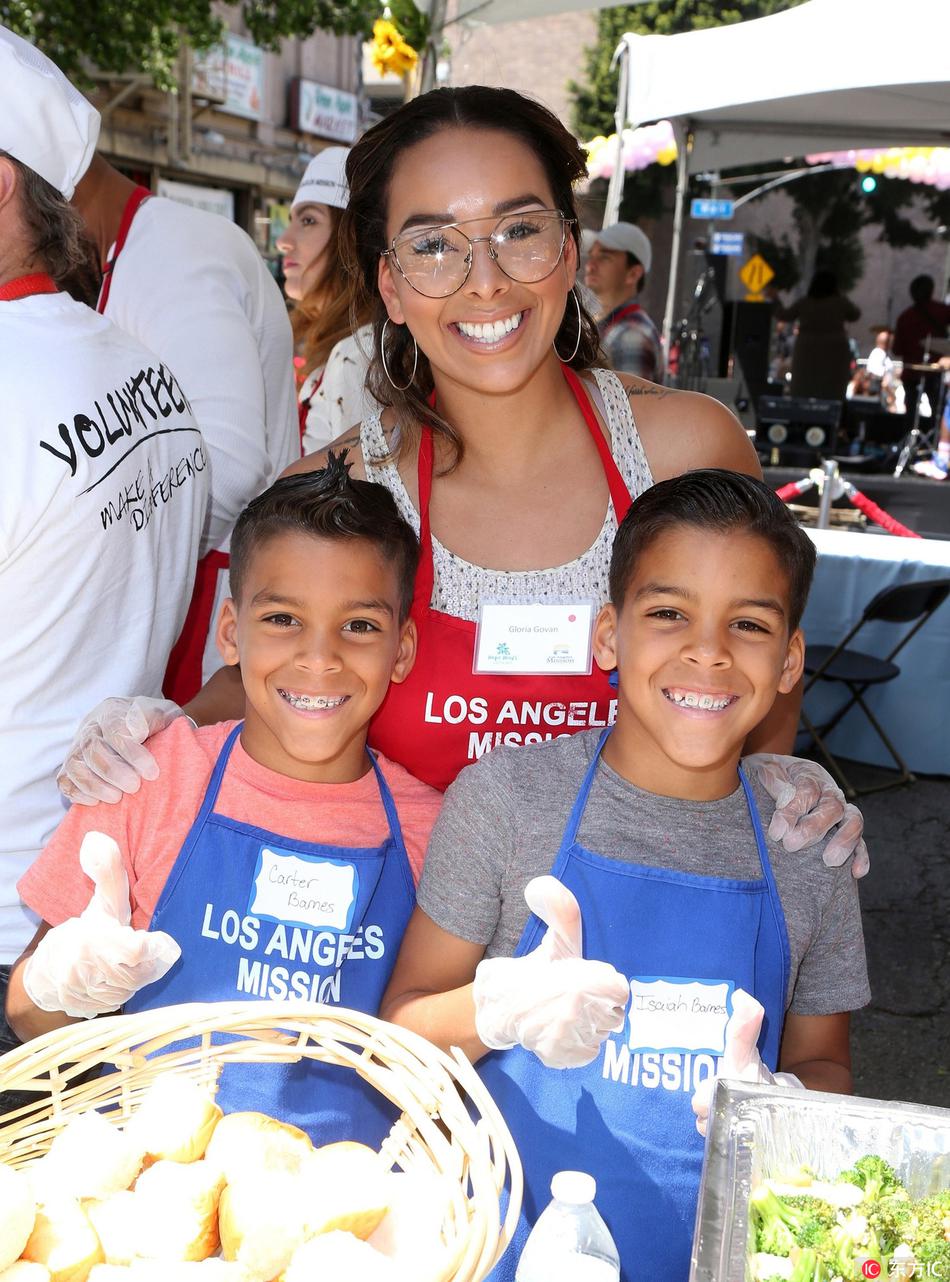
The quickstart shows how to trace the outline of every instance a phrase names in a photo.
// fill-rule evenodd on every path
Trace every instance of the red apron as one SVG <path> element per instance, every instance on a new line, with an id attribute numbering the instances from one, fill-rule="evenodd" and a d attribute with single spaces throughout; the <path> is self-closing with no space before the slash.
<path id="1" fill-rule="evenodd" d="M 35 295 L 59 293 L 59 291 L 53 279 L 46 273 L 33 273 L 10 281 L 4 285 L 0 285 L 0 301 L 15 301 Z"/>
<path id="2" fill-rule="evenodd" d="M 163 694 L 182 706 L 197 694 L 202 684 L 202 660 L 211 623 L 219 571 L 228 569 L 230 559 L 226 553 L 212 551 L 198 562 L 193 594 L 181 633 L 170 655 L 163 683 Z M 108 303 L 114 266 L 125 244 L 135 215 L 142 203 L 152 195 L 145 187 L 137 186 L 129 197 L 124 208 L 112 254 L 103 269 L 103 280 L 96 310 L 104 314 Z"/>
<path id="3" fill-rule="evenodd" d="M 322 383 L 324 376 L 322 372 L 307 397 L 303 399 L 298 399 L 298 418 L 301 447 L 301 452 L 302 456 L 304 452 L 303 445 L 303 439 L 305 434 L 307 419 L 313 398 L 319 389 Z"/>
<path id="4" fill-rule="evenodd" d="M 532 743 L 614 723 L 617 699 L 605 673 L 596 667 L 588 676 L 517 675 L 507 676 L 473 674 L 476 624 L 431 609 L 434 574 L 429 512 L 433 464 L 432 431 L 424 426 L 419 450 L 418 469 L 421 556 L 411 614 L 418 630 L 418 650 L 414 668 L 405 682 L 391 686 L 369 729 L 370 744 L 426 782 L 444 791 L 463 767 L 497 745 Z M 618 524 L 631 504 L 631 496 L 610 452 L 583 385 L 571 369 L 564 367 L 564 375 L 579 405 L 602 462 Z"/>
<path id="5" fill-rule="evenodd" d="M 103 267 L 103 277 L 96 309 L 101 314 L 105 314 L 106 307 L 111 289 L 112 274 L 116 262 L 126 242 L 133 219 L 141 204 L 152 195 L 146 187 L 136 186 L 128 199 L 124 208 L 112 253 Z"/>

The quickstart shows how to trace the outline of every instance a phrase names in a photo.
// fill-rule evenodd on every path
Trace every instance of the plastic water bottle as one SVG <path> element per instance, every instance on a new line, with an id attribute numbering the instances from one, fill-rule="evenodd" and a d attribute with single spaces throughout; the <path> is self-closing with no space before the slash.
<path id="1" fill-rule="evenodd" d="M 516 1270 L 516 1282 L 619 1282 L 620 1272 L 619 1254 L 606 1225 L 593 1204 L 597 1182 L 587 1173 L 564 1170 L 554 1176 L 551 1183 L 552 1201 L 539 1218 L 528 1238 Z"/>

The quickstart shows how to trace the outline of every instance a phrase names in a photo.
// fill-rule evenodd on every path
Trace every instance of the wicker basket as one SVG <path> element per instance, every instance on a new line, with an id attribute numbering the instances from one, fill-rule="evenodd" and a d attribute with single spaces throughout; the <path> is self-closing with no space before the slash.
<path id="1" fill-rule="evenodd" d="M 402 1111 L 381 1149 L 391 1168 L 441 1174 L 454 1195 L 442 1229 L 450 1262 L 438 1282 L 482 1282 L 508 1244 L 521 1207 L 522 1171 L 514 1143 L 500 1113 L 469 1061 L 456 1049 L 450 1057 L 416 1034 L 355 1011 L 305 1002 L 258 1002 L 175 1005 L 134 1015 L 100 1018 L 49 1033 L 0 1058 L 0 1092 L 40 1091 L 39 1101 L 0 1115 L 0 1160 L 19 1168 L 43 1155 L 72 1116 L 90 1108 L 105 1108 L 108 1119 L 118 1124 L 128 1119 L 145 1090 L 159 1074 L 170 1070 L 213 1089 L 224 1063 L 297 1062 L 301 1057 L 350 1066 Z M 76 1080 L 102 1064 L 116 1070 L 83 1082 Z M 188 1049 L 179 1045 L 184 1037 L 200 1040 Z M 229 1034 L 229 1040 L 212 1042 L 212 1034 Z"/>

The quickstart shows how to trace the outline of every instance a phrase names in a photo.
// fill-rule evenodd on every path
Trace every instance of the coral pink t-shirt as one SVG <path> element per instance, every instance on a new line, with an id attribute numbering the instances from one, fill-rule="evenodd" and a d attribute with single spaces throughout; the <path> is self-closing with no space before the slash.
<path id="1" fill-rule="evenodd" d="M 23 902 L 53 927 L 78 914 L 87 906 L 94 887 L 79 865 L 78 852 L 86 832 L 101 831 L 116 839 L 125 861 L 130 885 L 133 927 L 147 929 L 165 883 L 201 805 L 219 753 L 235 721 L 195 729 L 186 718 L 179 718 L 147 744 L 159 765 L 159 777 L 115 804 L 73 805 L 39 857 L 17 883 Z M 355 782 L 343 784 L 310 783 L 291 779 L 260 765 L 247 755 L 238 739 L 233 748 L 215 807 L 218 814 L 277 833 L 288 839 L 358 847 L 381 844 L 389 829 L 373 770 Z M 442 803 L 442 794 L 409 774 L 403 767 L 379 755 L 377 760 L 394 799 L 414 879 L 418 882 L 431 829 Z"/>

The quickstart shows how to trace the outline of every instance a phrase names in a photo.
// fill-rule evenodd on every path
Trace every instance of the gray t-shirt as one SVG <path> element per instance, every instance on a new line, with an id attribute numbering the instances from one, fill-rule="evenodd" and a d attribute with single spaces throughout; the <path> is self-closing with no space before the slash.
<path id="1" fill-rule="evenodd" d="M 444 805 L 432 833 L 417 898 L 419 905 L 438 926 L 467 941 L 486 945 L 486 956 L 513 955 L 528 917 L 523 894 L 528 880 L 551 871 L 581 781 L 597 746 L 600 731 L 589 731 L 537 745 L 497 748 L 461 772 L 446 793 Z M 712 877 L 755 879 L 761 875 L 756 843 L 742 787 L 726 798 L 705 803 L 647 794 L 600 761 L 577 838 L 588 849 L 619 860 Z M 870 1000 L 857 888 L 848 868 L 828 869 L 821 859 L 823 843 L 791 855 L 781 845 L 768 840 L 768 852 L 786 921 L 792 963 L 786 1008 L 801 1015 L 831 1014 L 860 1008 Z M 750 782 L 765 834 L 775 804 L 753 778 Z"/>

